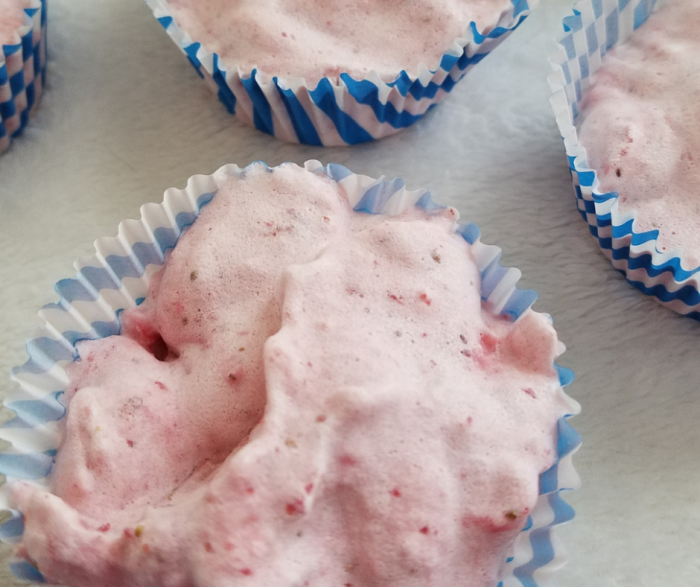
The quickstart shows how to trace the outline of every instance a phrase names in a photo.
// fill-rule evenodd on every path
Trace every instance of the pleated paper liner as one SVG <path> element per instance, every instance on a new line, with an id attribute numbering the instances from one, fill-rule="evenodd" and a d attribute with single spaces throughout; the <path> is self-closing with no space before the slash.
<path id="1" fill-rule="evenodd" d="M 42 94 L 46 72 L 46 42 L 47 0 L 31 0 L 31 6 L 25 10 L 25 23 L 16 32 L 16 42 L 2 46 L 0 53 L 0 154 L 8 148 L 13 138 L 20 135 L 28 123 L 30 116 L 37 105 Z"/>
<path id="2" fill-rule="evenodd" d="M 189 37 L 176 23 L 168 7 L 167 0 L 145 0 L 158 20 L 178 47 L 186 54 L 195 69 L 230 112 L 249 124 L 284 141 L 327 146 L 350 145 L 369 141 L 391 135 L 419 120 L 430 108 L 442 101 L 471 68 L 481 61 L 516 29 L 540 0 L 511 0 L 511 6 L 501 16 L 496 26 L 488 32 L 480 32 L 473 21 L 460 38 L 456 39 L 442 58 L 439 67 L 433 71 L 423 64 L 417 65 L 415 74 L 397 71 L 397 78 L 389 83 L 382 81 L 376 72 L 371 73 L 363 79 L 355 79 L 343 72 L 338 82 L 324 77 L 314 88 L 302 78 L 288 79 L 263 74 L 256 69 L 243 70 L 234 63 L 225 63 L 216 53 L 211 53 L 198 41 Z"/>

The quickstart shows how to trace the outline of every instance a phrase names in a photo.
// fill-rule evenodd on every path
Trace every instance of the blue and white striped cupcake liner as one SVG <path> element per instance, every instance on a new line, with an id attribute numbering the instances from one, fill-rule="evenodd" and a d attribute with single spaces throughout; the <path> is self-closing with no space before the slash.
<path id="1" fill-rule="evenodd" d="M 0 438 L 12 442 L 12 447 L 0 454 L 0 471 L 9 481 L 23 480 L 45 489 L 60 439 L 59 422 L 66 413 L 60 399 L 68 383 L 65 366 L 79 357 L 75 347 L 77 341 L 102 338 L 120 333 L 119 312 L 139 305 L 146 296 L 151 278 L 165 262 L 167 251 L 175 246 L 183 231 L 195 221 L 205 205 L 213 199 L 219 187 L 231 176 L 244 174 L 247 170 L 229 164 L 210 176 L 193 176 L 184 190 L 168 189 L 162 204 L 149 203 L 141 208 L 142 219 L 121 222 L 117 237 L 101 238 L 95 242 L 96 255 L 76 261 L 77 276 L 57 282 L 56 288 L 61 300 L 44 307 L 39 313 L 45 324 L 26 345 L 29 360 L 11 373 L 17 388 L 3 403 L 17 415 L 0 428 Z M 579 411 L 579 405 L 560 389 L 569 413 L 558 422 L 558 455 L 556 463 L 540 476 L 540 495 L 523 531 L 519 535 L 505 564 L 500 587 L 535 587 L 548 585 L 551 574 L 563 564 L 564 554 L 552 535 L 554 527 L 573 518 L 573 510 L 561 497 L 562 492 L 576 488 L 579 482 L 572 464 L 572 455 L 580 445 L 580 437 L 566 421 Z M 389 181 L 354 174 L 344 167 L 333 164 L 326 166 L 312 160 L 304 164 L 307 170 L 334 180 L 344 187 L 355 210 L 368 213 L 395 215 L 413 206 L 429 209 L 439 208 L 425 190 L 408 191 L 400 178 Z M 460 226 L 459 232 L 468 243 L 481 271 L 482 301 L 495 313 L 514 320 L 527 313 L 537 297 L 535 292 L 516 288 L 521 275 L 518 269 L 500 267 L 501 249 L 481 243 L 478 226 L 468 224 Z M 0 488 L 0 510 L 7 509 L 12 516 L 0 529 L 0 540 L 17 545 L 21 540 L 24 526 L 21 512 L 13 509 L 7 484 Z M 40 583 L 44 580 L 38 570 L 22 559 L 10 563 L 16 577 Z M 573 380 L 572 371 L 557 366 L 562 389 Z"/>
<path id="2" fill-rule="evenodd" d="M 391 83 L 383 82 L 375 72 L 362 79 L 356 80 L 346 73 L 342 73 L 338 82 L 325 77 L 313 89 L 302 79 L 289 79 L 267 76 L 256 69 L 244 71 L 232 63 L 224 64 L 217 54 L 208 52 L 200 43 L 193 40 L 177 25 L 168 7 L 167 0 L 145 0 L 158 20 L 178 47 L 185 53 L 196 70 L 230 112 L 249 124 L 284 141 L 321 146 L 340 146 L 361 143 L 393 134 L 417 121 L 432 107 L 442 101 L 467 72 L 497 46 L 525 19 L 539 0 L 511 0 L 512 4 L 489 33 L 480 33 L 473 21 L 462 36 L 454 41 L 443 57 L 437 70 L 431 71 L 422 63 L 417 68 L 417 75 L 403 71 Z"/>
<path id="3" fill-rule="evenodd" d="M 25 9 L 25 23 L 17 32 L 17 43 L 2 46 L 0 53 L 0 154 L 8 148 L 12 139 L 22 133 L 29 120 L 29 117 L 40 98 L 45 81 L 46 67 L 46 42 L 47 0 L 32 0 L 29 8 Z"/>
<path id="4" fill-rule="evenodd" d="M 581 99 L 608 50 L 628 39 L 635 29 L 642 25 L 654 10 L 657 0 L 584 0 L 575 4 L 573 16 L 564 19 L 564 34 L 558 42 L 557 52 L 549 58 L 554 70 L 549 79 L 552 92 L 551 102 L 565 147 L 574 186 L 579 212 L 589 225 L 590 232 L 597 240 L 603 252 L 632 285 L 679 313 L 700 320 L 700 267 L 688 268 L 681 249 L 662 253 L 657 246 L 658 230 L 641 232 L 636 229 L 636 211 L 619 211 L 617 192 L 600 192 L 596 172 L 588 166 L 585 148 L 579 144 L 575 125 Z"/>

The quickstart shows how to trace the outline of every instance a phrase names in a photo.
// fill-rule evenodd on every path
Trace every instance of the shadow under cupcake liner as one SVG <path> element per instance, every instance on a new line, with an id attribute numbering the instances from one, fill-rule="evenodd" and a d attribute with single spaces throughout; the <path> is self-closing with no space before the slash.
<path id="1" fill-rule="evenodd" d="M 20 135 L 28 123 L 30 115 L 40 99 L 45 81 L 46 69 L 46 44 L 47 0 L 34 0 L 31 7 L 25 10 L 27 20 L 25 26 L 19 29 L 21 42 L 16 44 L 3 45 L 0 52 L 0 153 L 4 152 L 10 145 L 12 139 Z"/>
<path id="2" fill-rule="evenodd" d="M 557 52 L 549 58 L 555 72 L 548 78 L 553 94 L 550 100 L 565 147 L 579 211 L 605 255 L 633 286 L 675 311 L 700 321 L 700 268 L 684 269 L 682 250 L 663 252 L 657 248 L 658 230 L 639 232 L 635 227 L 636 211 L 620 212 L 618 192 L 599 192 L 596 172 L 588 166 L 585 148 L 578 141 L 575 123 L 579 113 L 579 105 L 594 75 L 600 67 L 604 56 L 611 48 L 627 40 L 633 32 L 647 20 L 657 4 L 656 0 L 584 0 L 574 5 L 574 14 L 563 20 L 565 34 L 558 40 Z"/>
<path id="3" fill-rule="evenodd" d="M 210 176 L 193 176 L 184 190 L 168 189 L 162 204 L 149 203 L 141 207 L 142 219 L 121 222 L 117 236 L 98 239 L 95 243 L 96 255 L 76 261 L 77 276 L 56 283 L 59 302 L 46 305 L 39 314 L 47 323 L 26 345 L 29 361 L 12 371 L 12 378 L 20 388 L 3 402 L 17 416 L 0 428 L 0 437 L 14 445 L 0 455 L 0 472 L 9 480 L 20 479 L 45 488 L 60 439 L 57 422 L 67 413 L 59 400 L 68 382 L 64 366 L 78 358 L 75 343 L 120 334 L 120 311 L 139 305 L 147 295 L 150 279 L 165 262 L 167 251 L 173 248 L 185 229 L 196 221 L 203 207 L 213 199 L 221 182 L 227 177 L 246 174 L 246 170 L 229 164 Z M 561 391 L 570 412 L 558 422 L 557 462 L 540 476 L 538 499 L 506 562 L 500 587 L 531 587 L 548 585 L 550 575 L 564 563 L 565 555 L 551 535 L 555 527 L 574 518 L 573 509 L 561 498 L 561 492 L 578 488 L 579 480 L 572 463 L 572 455 L 580 445 L 580 437 L 566 421 L 580 410 L 578 404 Z M 441 209 L 426 190 L 407 191 L 402 179 L 387 181 L 354 174 L 343 166 L 332 164 L 325 166 L 314 160 L 305 163 L 306 170 L 328 177 L 342 185 L 357 212 L 394 215 L 414 206 L 429 210 Z M 493 312 L 514 321 L 530 310 L 537 297 L 534 291 L 517 289 L 521 271 L 500 266 L 501 249 L 481 243 L 479 229 L 474 223 L 459 226 L 458 231 L 469 245 L 480 270 L 482 303 Z M 12 516 L 0 529 L 0 539 L 11 544 L 20 542 L 24 529 L 22 513 L 12 509 L 6 485 L 0 488 L 0 509 L 6 508 Z M 36 582 L 44 582 L 40 572 L 26 561 L 18 560 L 11 563 L 12 572 L 18 577 Z M 562 388 L 573 381 L 572 371 L 555 365 Z"/>
<path id="4" fill-rule="evenodd" d="M 341 73 L 339 83 L 325 77 L 313 89 L 302 79 L 286 79 L 261 75 L 258 70 L 244 71 L 232 64 L 225 64 L 217 54 L 210 53 L 198 42 L 194 41 L 177 25 L 168 8 L 166 0 L 145 0 L 158 20 L 178 47 L 184 52 L 195 69 L 230 112 L 256 128 L 285 141 L 321 146 L 351 145 L 378 139 L 395 133 L 419 120 L 427 111 L 444 99 L 467 72 L 505 39 L 528 15 L 539 0 L 511 0 L 512 5 L 490 32 L 482 34 L 472 21 L 464 37 L 455 40 L 443 57 L 437 70 L 431 71 L 422 63 L 416 76 L 402 71 L 396 80 L 388 83 L 381 80 L 375 72 L 362 79 L 356 80 L 346 73 Z"/>

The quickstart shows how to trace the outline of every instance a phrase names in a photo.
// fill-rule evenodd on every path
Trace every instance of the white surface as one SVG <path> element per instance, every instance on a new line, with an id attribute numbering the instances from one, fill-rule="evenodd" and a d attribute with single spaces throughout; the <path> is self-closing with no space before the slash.
<path id="1" fill-rule="evenodd" d="M 38 324 L 37 309 L 56 298 L 51 288 L 58 279 L 73 275 L 72 260 L 91 251 L 94 238 L 115 234 L 118 221 L 138 216 L 141 203 L 161 200 L 165 188 L 184 185 L 190 174 L 209 173 L 228 161 L 244 165 L 259 158 L 273 164 L 310 159 L 342 163 L 358 173 L 404 177 L 410 188 L 427 187 L 438 201 L 458 207 L 464 219 L 480 224 L 484 241 L 504 248 L 504 263 L 523 269 L 522 285 L 539 291 L 536 309 L 553 314 L 560 336 L 569 349 L 559 362 L 575 371 L 578 379 L 567 391 L 583 405 L 583 413 L 572 422 L 585 438 L 575 461 L 585 487 L 570 497 L 578 518 L 558 534 L 570 548 L 570 561 L 557 577 L 561 587 L 679 587 L 700 585 L 700 469 L 697 465 L 700 442 L 700 360 L 700 325 L 664 309 L 629 286 L 601 255 L 576 210 L 563 149 L 548 102 L 546 57 L 570 7 L 570 1 L 546 0 L 512 37 L 462 82 L 447 101 L 414 127 L 381 142 L 351 148 L 323 149 L 283 144 L 235 121 L 208 91 L 141 0 L 50 0 L 48 90 L 29 130 L 0 161 L 0 373 L 25 361 L 23 342 Z M 19 586 L 6 569 L 7 547 L 0 549 L 0 587 Z M 0 396 L 10 388 L 3 375 Z"/>

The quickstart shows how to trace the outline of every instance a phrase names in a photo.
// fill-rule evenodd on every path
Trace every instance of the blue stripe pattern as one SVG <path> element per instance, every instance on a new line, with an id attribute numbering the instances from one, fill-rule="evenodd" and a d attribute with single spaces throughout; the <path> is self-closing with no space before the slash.
<path id="1" fill-rule="evenodd" d="M 31 29 L 21 37 L 20 43 L 12 45 L 3 45 L 0 49 L 0 96 L 9 89 L 10 98 L 0 104 L 0 139 L 15 138 L 21 134 L 29 121 L 29 114 L 37 101 L 39 93 L 37 89 L 37 80 L 41 80 L 42 88 L 47 68 L 43 58 L 42 44 L 45 52 L 47 11 L 47 0 L 41 0 L 41 8 L 26 8 L 25 12 L 29 18 L 33 18 L 40 9 L 41 11 L 40 21 L 42 30 L 38 41 L 34 43 L 34 28 Z M 20 52 L 24 67 L 10 76 L 7 65 L 7 59 L 12 58 Z M 25 69 L 30 71 L 25 65 L 32 60 L 32 76 L 27 80 Z M 4 151 L 7 145 L 0 145 L 0 152 Z M 25 98 L 27 103 L 25 107 L 21 98 Z"/>
<path id="2" fill-rule="evenodd" d="M 313 123 L 294 92 L 290 89 L 282 89 L 275 79 L 275 84 L 282 100 L 287 110 L 288 115 L 300 143 L 317 146 L 322 146 L 321 140 Z M 233 114 L 235 111 L 229 111 Z"/>
<path id="3" fill-rule="evenodd" d="M 672 308 L 694 319 L 700 319 L 700 292 L 695 284 L 679 285 L 700 272 L 700 266 L 687 270 L 681 266 L 681 257 L 675 256 L 657 264 L 650 252 L 635 252 L 631 249 L 647 243 L 647 249 L 659 252 L 656 246 L 657 230 L 639 232 L 635 230 L 632 219 L 615 224 L 617 212 L 610 209 L 615 207 L 619 195 L 615 192 L 602 193 L 593 188 L 597 183 L 596 172 L 575 156 L 568 155 L 568 161 L 580 214 L 589 224 L 589 230 L 618 269 L 634 287 L 666 304 L 676 304 Z M 567 85 L 573 84 L 577 89 L 574 94 L 566 92 L 572 119 L 576 119 L 582 94 L 578 87 L 596 72 L 590 70 L 589 56 L 599 52 L 602 56 L 619 42 L 622 23 L 621 10 L 632 10 L 633 25 L 635 29 L 643 24 L 653 11 L 657 0 L 586 0 L 576 5 L 573 16 L 564 19 L 565 36 L 559 42 L 566 49 L 569 62 L 561 64 Z M 586 32 L 594 30 L 597 22 L 602 23 L 605 37 L 601 39 L 592 33 L 586 35 L 587 51 L 581 54 L 575 54 L 574 33 L 584 27 L 584 15 L 590 12 L 594 15 L 595 21 L 587 24 Z M 632 271 L 644 274 L 644 281 L 629 275 Z M 678 310 L 677 302 L 682 302 L 688 309 Z M 571 71 L 578 71 L 577 78 L 571 79 Z M 572 67 L 574 61 L 578 62 L 580 68 Z M 585 193 L 592 193 L 589 199 Z M 669 284 L 668 275 L 673 279 Z"/>
<path id="4" fill-rule="evenodd" d="M 533 305 L 537 298 L 537 293 L 531 290 L 524 290 L 516 288 L 501 310 L 501 314 L 515 321 L 526 311 Z M 508 271 L 506 268 L 501 267 L 499 263 L 501 255 L 500 252 L 489 265 L 481 271 L 482 285 L 482 289 L 481 294 L 482 300 L 486 301 Z M 473 224 L 466 224 L 459 227 L 458 231 L 469 244 L 474 244 L 480 237 L 480 231 L 477 225 Z"/>
<path id="5" fill-rule="evenodd" d="M 14 576 L 22 580 L 38 583 L 46 583 L 40 572 L 32 565 L 25 561 L 21 561 L 19 562 L 11 562 L 9 565 L 10 569 Z"/>
<path id="6" fill-rule="evenodd" d="M 256 78 L 257 70 L 241 78 L 232 66 L 227 72 L 223 70 L 217 53 L 212 55 L 213 65 L 206 59 L 206 64 L 197 56 L 202 52 L 200 43 L 187 41 L 172 16 L 159 16 L 158 20 L 184 52 L 200 77 L 210 76 L 217 84 L 218 96 L 230 113 L 235 114 L 240 101 L 244 99 L 252 104 L 253 125 L 259 130 L 279 137 L 280 133 L 274 123 L 276 116 L 290 122 L 298 142 L 315 146 L 337 144 L 336 134 L 347 145 L 371 141 L 414 124 L 435 104 L 443 92 L 450 92 L 458 81 L 462 79 L 469 69 L 485 58 L 487 54 L 508 36 L 530 14 L 532 0 L 511 0 L 512 7 L 508 15 L 502 20 L 504 26 L 497 26 L 483 35 L 472 21 L 469 28 L 475 50 L 470 58 L 463 49 L 460 55 L 445 54 L 426 86 L 403 70 L 395 81 L 385 84 L 405 99 L 409 96 L 414 100 L 430 101 L 416 114 L 404 108 L 403 100 L 397 100 L 398 105 L 380 100 L 380 87 L 367 79 L 356 80 L 346 73 L 340 75 L 341 85 L 344 89 L 343 99 L 338 101 L 333 81 L 324 77 L 312 91 L 304 87 L 296 91 L 282 86 L 276 77 L 272 80 L 273 92 L 281 98 L 282 109 L 271 103 L 264 86 Z M 322 126 L 318 126 L 299 98 L 300 92 L 307 92 L 314 106 L 327 117 Z M 362 106 L 368 106 L 375 118 L 367 119 L 367 109 L 354 107 L 353 101 Z M 325 128 L 329 120 L 332 124 L 334 132 L 330 134 Z M 439 84 L 432 80 L 444 78 Z M 157 4 L 158 9 L 163 9 L 163 4 Z"/>
<path id="7" fill-rule="evenodd" d="M 39 400 L 5 401 L 5 407 L 15 412 L 16 417 L 3 424 L 1 428 L 33 428 L 33 427 L 62 419 L 66 412 L 65 407 L 60 403 L 59 399 L 63 393 L 62 391 L 54 392 Z"/>
<path id="8" fill-rule="evenodd" d="M 148 265 L 163 265 L 168 249 L 174 247 L 185 228 L 193 223 L 206 205 L 213 199 L 215 192 L 201 194 L 196 202 L 196 212 L 176 214 L 174 227 L 163 226 L 153 230 L 154 242 L 136 242 L 125 255 L 106 255 L 104 267 L 84 266 L 74 278 L 60 281 L 55 288 L 61 296 L 60 302 L 46 306 L 49 312 L 67 312 L 73 301 L 96 302 L 103 291 L 121 289 L 123 279 L 143 276 Z M 572 518 L 573 511 L 559 496 L 560 490 L 558 476 L 559 460 L 576 449 L 580 443 L 580 437 L 567 423 L 566 416 L 558 422 L 557 463 L 540 477 L 540 493 L 546 495 L 556 521 L 546 527 L 534 529 L 531 518 L 522 532 L 527 532 L 534 552 L 532 560 L 513 571 L 524 585 L 534 585 L 532 575 L 536 569 L 547 561 L 553 552 L 550 536 L 551 526 Z M 71 361 L 77 359 L 76 342 L 88 338 L 101 338 L 119 333 L 119 318 L 112 321 L 92 321 L 88 332 L 81 333 L 66 329 L 58 341 L 44 336 L 28 341 L 27 346 L 30 359 L 14 372 L 16 376 L 45 373 L 61 361 Z M 16 416 L 0 429 L 36 428 L 62 419 L 66 412 L 62 399 L 63 390 L 58 390 L 37 399 L 6 401 L 6 407 L 15 411 Z M 47 477 L 54 462 L 55 450 L 41 452 L 17 450 L 0 454 L 0 473 L 12 478 L 39 481 Z M 406 194 L 404 180 L 396 179 L 389 181 L 378 180 L 366 188 L 355 207 L 355 211 L 373 214 L 382 213 L 394 196 Z M 494 259 L 482 270 L 482 298 L 485 302 L 509 271 L 499 265 L 500 249 L 490 247 L 495 253 Z M 515 288 L 501 313 L 514 321 L 527 311 L 537 298 L 535 292 Z M 0 527 L 0 540 L 20 541 L 24 528 L 21 513 L 13 511 L 10 519 Z M 330 164 L 312 171 L 341 183 L 354 174 L 342 165 Z M 17 577 L 39 582 L 43 581 L 40 572 L 25 561 L 12 564 L 12 571 Z M 413 192 L 418 207 L 428 211 L 438 211 L 444 208 L 433 201 L 429 192 Z M 474 223 L 459 226 L 458 232 L 471 245 L 476 245 L 480 238 L 480 231 Z M 570 370 L 556 366 L 562 388 L 569 385 L 574 377 Z M 237 173 L 242 176 L 257 162 Z"/>
<path id="9" fill-rule="evenodd" d="M 24 519 L 20 512 L 14 510 L 10 510 L 11 518 L 0 527 L 0 539 L 8 541 L 20 538 L 24 532 Z"/>
<path id="10" fill-rule="evenodd" d="M 21 454 L 14 454 L 6 452 L 0 454 L 0 473 L 8 477 L 26 480 L 39 480 L 47 477 L 53 464 L 55 453 L 47 452 L 28 452 Z"/>

